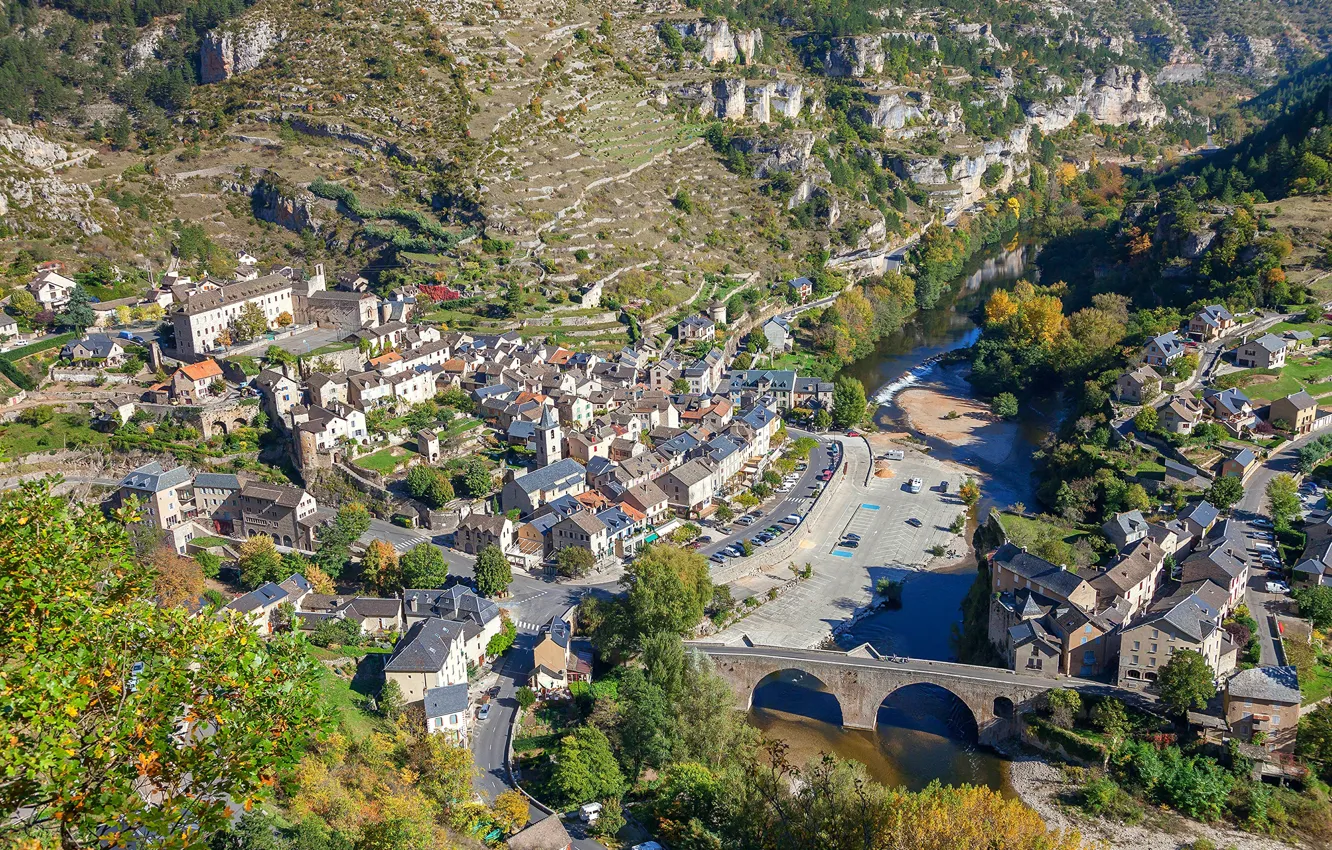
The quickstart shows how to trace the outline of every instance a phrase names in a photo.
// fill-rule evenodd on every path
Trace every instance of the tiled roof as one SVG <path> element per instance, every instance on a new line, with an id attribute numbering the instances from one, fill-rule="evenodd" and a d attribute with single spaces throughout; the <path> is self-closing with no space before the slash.
<path id="1" fill-rule="evenodd" d="M 530 494 L 547 490 L 558 484 L 562 484 L 570 479 L 584 477 L 586 473 L 585 468 L 575 460 L 567 457 L 557 462 L 515 478 L 514 483 L 525 492 Z"/>
<path id="2" fill-rule="evenodd" d="M 456 684 L 426 689 L 424 693 L 424 711 L 427 719 L 465 713 L 469 709 L 468 684 L 464 682 Z"/>
<path id="3" fill-rule="evenodd" d="M 191 470 L 187 467 L 182 466 L 166 471 L 158 461 L 152 461 L 126 475 L 121 483 L 122 487 L 156 493 L 189 483 L 192 479 Z"/>
<path id="4" fill-rule="evenodd" d="M 1273 666 L 1271 667 L 1256 667 L 1238 672 L 1227 682 L 1227 691 L 1232 699 L 1251 700 L 1297 705 L 1301 703 L 1297 669 L 1293 666 Z"/>
<path id="5" fill-rule="evenodd" d="M 385 672 L 438 672 L 448 659 L 449 648 L 453 642 L 461 637 L 460 630 L 451 626 L 444 620 L 432 617 L 416 622 L 399 641 L 384 668 Z"/>
<path id="6" fill-rule="evenodd" d="M 223 373 L 218 363 L 210 358 L 194 364 L 185 364 L 180 367 L 179 371 L 192 381 L 197 382 L 222 377 Z"/>

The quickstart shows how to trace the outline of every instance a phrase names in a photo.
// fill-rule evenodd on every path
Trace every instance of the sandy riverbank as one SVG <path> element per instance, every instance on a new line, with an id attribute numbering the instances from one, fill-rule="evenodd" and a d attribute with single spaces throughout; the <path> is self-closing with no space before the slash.
<path id="1" fill-rule="evenodd" d="M 950 447 L 961 456 L 977 456 L 988 463 L 1001 464 L 1012 451 L 1018 435 L 1018 426 L 994 416 L 987 405 L 953 391 L 941 385 L 924 385 L 903 390 L 894 401 L 906 416 L 912 428 L 927 440 L 945 447 Z"/>
<path id="2" fill-rule="evenodd" d="M 1021 800 L 1038 813 L 1050 828 L 1079 831 L 1090 846 L 1099 846 L 1109 850 L 1179 850 L 1198 838 L 1206 838 L 1219 848 L 1242 848 L 1246 850 L 1290 850 L 1291 845 L 1246 832 L 1208 825 L 1156 810 L 1148 812 L 1152 825 L 1129 825 L 1089 816 L 1059 804 L 1059 796 L 1073 792 L 1076 786 L 1066 781 L 1060 769 L 1042 760 L 1029 757 L 1019 757 L 1010 764 L 1010 781 Z"/>

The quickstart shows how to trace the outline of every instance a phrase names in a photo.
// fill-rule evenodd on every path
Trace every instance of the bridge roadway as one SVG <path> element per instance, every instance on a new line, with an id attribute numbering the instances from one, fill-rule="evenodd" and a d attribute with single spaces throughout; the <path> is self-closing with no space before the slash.
<path id="1" fill-rule="evenodd" d="M 1098 682 L 1067 676 L 1049 677 L 1002 669 L 912 658 L 902 662 L 879 656 L 866 644 L 848 652 L 763 646 L 736 646 L 699 642 L 689 644 L 714 659 L 717 671 L 734 690 L 737 710 L 749 711 L 754 690 L 766 677 L 784 670 L 798 670 L 816 678 L 838 699 L 845 728 L 874 730 L 880 705 L 896 690 L 916 684 L 933 684 L 950 691 L 973 712 L 979 741 L 990 745 L 1016 732 L 1015 717 L 1034 707 L 1037 697 L 1053 688 L 1070 688 L 1088 695 L 1112 695 L 1148 709 L 1154 706 L 1140 694 Z"/>

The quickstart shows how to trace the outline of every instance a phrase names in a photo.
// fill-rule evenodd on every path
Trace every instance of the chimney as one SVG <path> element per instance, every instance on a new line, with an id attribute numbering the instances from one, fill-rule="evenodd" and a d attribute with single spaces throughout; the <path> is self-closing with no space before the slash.
<path id="1" fill-rule="evenodd" d="M 412 613 L 416 613 L 418 610 L 418 599 L 415 595 L 410 598 L 408 603 L 410 609 Z"/>

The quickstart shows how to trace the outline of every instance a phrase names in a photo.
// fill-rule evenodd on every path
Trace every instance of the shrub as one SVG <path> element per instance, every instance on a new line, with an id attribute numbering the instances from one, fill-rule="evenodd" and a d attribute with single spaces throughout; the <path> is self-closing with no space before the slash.
<path id="1" fill-rule="evenodd" d="M 1090 814 L 1120 821 L 1126 823 L 1137 823 L 1143 819 L 1143 811 L 1141 805 L 1108 776 L 1099 776 L 1086 783 L 1081 789 L 1079 795 L 1079 805 Z"/>

